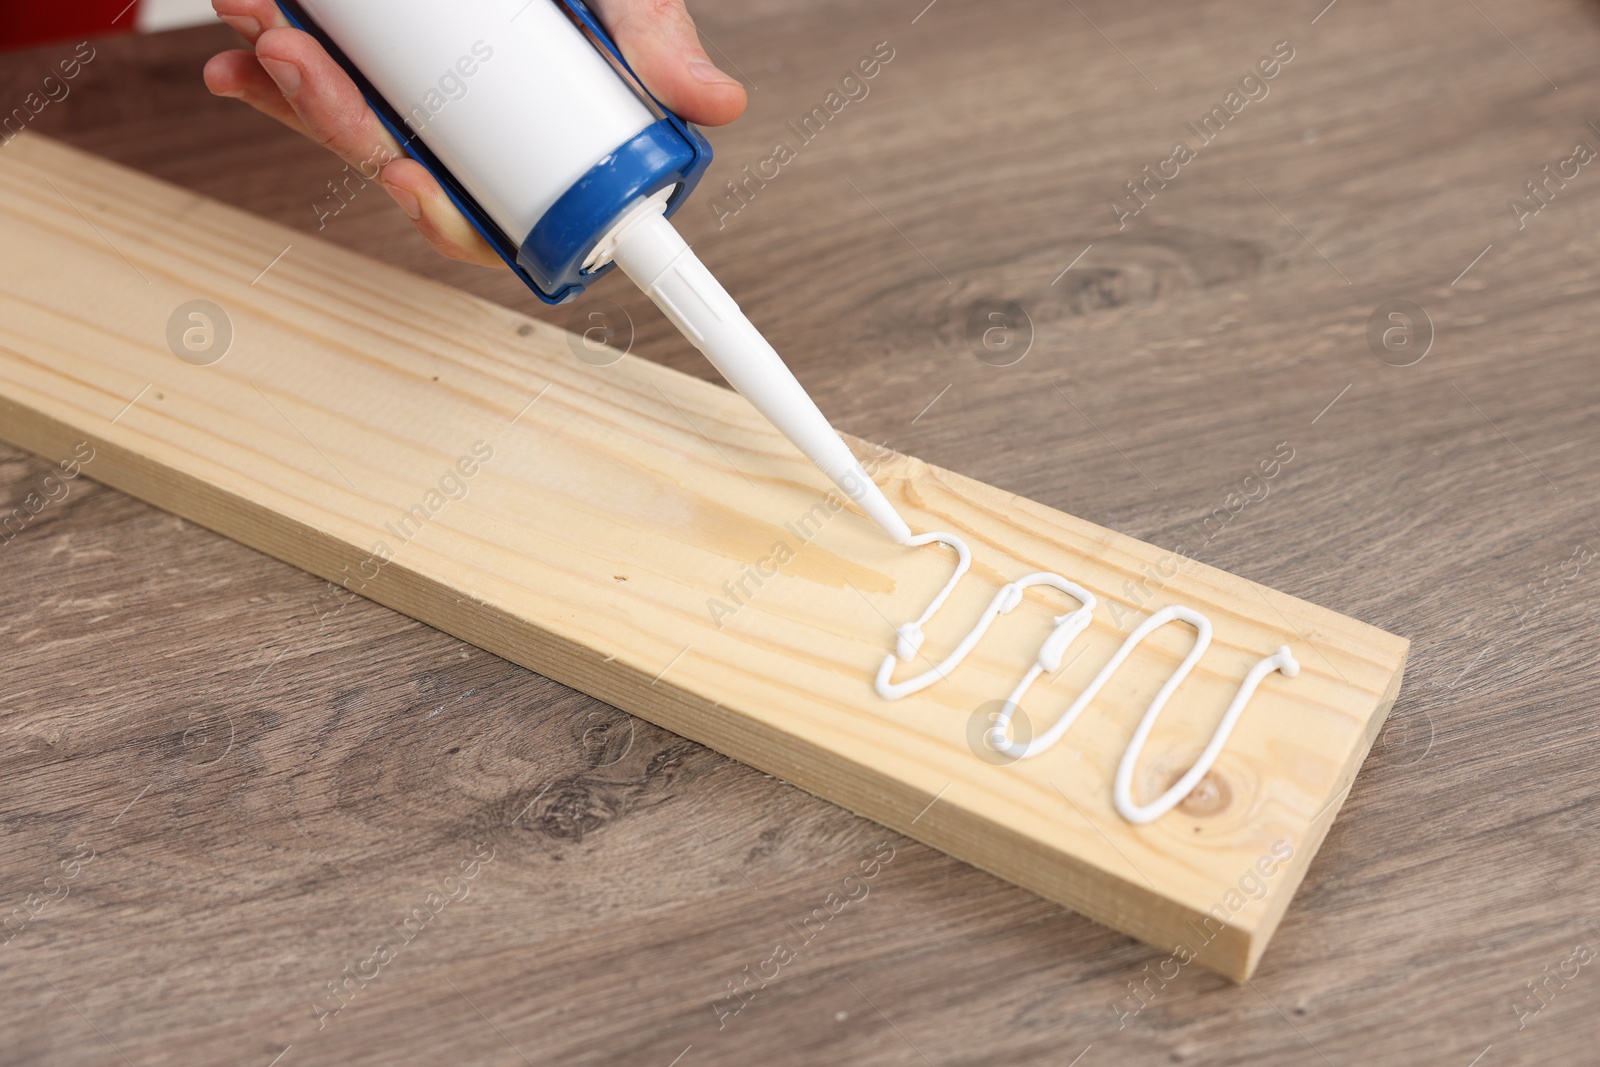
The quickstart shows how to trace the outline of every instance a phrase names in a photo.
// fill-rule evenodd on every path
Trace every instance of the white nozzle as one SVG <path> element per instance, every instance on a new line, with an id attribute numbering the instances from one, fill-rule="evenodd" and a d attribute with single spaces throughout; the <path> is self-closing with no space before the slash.
<path id="1" fill-rule="evenodd" d="M 730 383 L 899 544 L 909 543 L 911 531 L 830 425 L 784 362 L 700 261 L 658 208 L 631 214 L 606 240 L 619 267 L 646 293 Z"/>

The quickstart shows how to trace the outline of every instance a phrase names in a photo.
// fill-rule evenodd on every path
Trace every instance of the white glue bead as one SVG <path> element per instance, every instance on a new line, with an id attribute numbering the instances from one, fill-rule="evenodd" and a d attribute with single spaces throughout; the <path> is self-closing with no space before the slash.
<path id="1" fill-rule="evenodd" d="M 1300 665 L 1287 646 L 1280 646 L 1276 654 L 1279 671 L 1287 677 L 1294 677 L 1300 672 Z"/>
<path id="2" fill-rule="evenodd" d="M 1081 610 L 1055 617 L 1056 627 L 1040 646 L 1037 659 L 1040 669 L 1047 673 L 1052 673 L 1060 668 L 1065 651 L 1089 623 L 1089 614 Z"/>
<path id="3" fill-rule="evenodd" d="M 912 622 L 903 625 L 897 629 L 897 658 L 903 662 L 908 661 L 917 655 L 922 645 L 924 636 L 919 623 Z"/>
<path id="4" fill-rule="evenodd" d="M 1013 582 L 1003 587 L 997 594 L 996 601 L 1000 615 L 1008 613 L 1021 603 L 1024 595 L 1024 589 Z"/>

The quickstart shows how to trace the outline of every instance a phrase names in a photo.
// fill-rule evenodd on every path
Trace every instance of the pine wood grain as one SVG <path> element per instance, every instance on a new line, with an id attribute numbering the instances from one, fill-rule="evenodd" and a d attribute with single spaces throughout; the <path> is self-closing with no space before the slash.
<path id="1" fill-rule="evenodd" d="M 17 905 L 82 841 L 100 855 L 0 958 L 6 1059 L 27 1063 L 124 1063 L 212 1063 L 505 1062 L 557 1063 L 1070 1063 L 1097 1063 L 1584 1063 L 1599 1037 L 1587 967 L 1519 1030 L 1527 985 L 1593 939 L 1597 878 L 1592 569 L 1563 582 L 1562 564 L 1593 536 L 1596 442 L 1594 192 L 1577 179 L 1520 232 L 1505 202 L 1587 126 L 1598 20 L 1591 3 L 1381 5 L 1343 0 L 1329 10 L 1216 0 L 1179 9 L 1079 4 L 1115 47 L 1073 10 L 940 2 L 924 15 L 889 5 L 696 5 L 707 35 L 758 84 L 747 119 L 717 132 L 712 187 L 771 152 L 770 140 L 880 39 L 900 49 L 884 78 L 724 231 L 686 216 L 686 231 L 843 428 L 1163 547 L 1199 543 L 1190 531 L 1280 439 L 1298 450 L 1283 480 L 1199 551 L 1203 561 L 1415 638 L 1406 687 L 1250 987 L 1191 968 L 1161 984 L 1161 953 L 635 719 L 627 756 L 607 766 L 601 704 L 82 478 L 0 554 L 0 705 L 7 713 L 0 885 Z M 196 71 L 231 36 L 222 29 L 98 44 L 100 57 L 36 129 L 312 233 L 312 203 L 339 168 L 274 124 L 205 96 Z M 1119 234 L 1105 202 L 1281 38 L 1300 54 L 1192 171 Z M 309 1005 L 481 838 L 525 809 L 463 907 L 455 904 L 349 1009 L 319 1032 Z M 541 310 L 507 278 L 434 260 L 377 190 L 362 191 L 322 236 L 569 327 L 576 309 Z M 885 873 L 723 1030 L 708 1006 L 729 980 L 757 964 L 886 836 L 899 851 Z M 980 364 L 963 334 L 971 304 L 995 296 L 1024 304 L 1038 333 L 1027 359 L 1007 369 Z M 1378 363 L 1363 336 L 1376 304 L 1397 295 L 1420 301 L 1439 332 L 1429 357 L 1407 369 Z M 706 378 L 712 374 L 623 284 L 597 291 L 633 314 L 636 353 Z M 49 49 L 0 58 L 0 90 L 13 102 L 61 57 Z M 1 502 L 19 504 L 55 465 L 0 452 Z M 203 767 L 205 730 L 225 712 L 237 727 L 228 757 Z M 1158 991 L 1122 1025 L 1133 982 Z M 844 182 L 849 177 L 915 248 Z"/>
<path id="2" fill-rule="evenodd" d="M 1004 583 L 1043 569 L 1065 575 L 1104 598 L 1097 623 L 1068 649 L 1072 661 L 1026 697 L 1013 728 L 1021 738 L 1042 732 L 1148 612 L 1172 602 L 1199 609 L 1217 625 L 1215 640 L 1145 748 L 1134 789 L 1141 802 L 1160 794 L 1191 765 L 1249 666 L 1281 645 L 1300 645 L 1301 674 L 1265 682 L 1186 809 L 1137 828 L 1111 808 L 1111 777 L 1140 713 L 1194 640 L 1186 625 L 1160 630 L 1119 670 L 1063 745 L 1026 762 L 983 759 L 984 706 L 1004 698 L 1070 600 L 1011 612 L 948 680 L 891 705 L 869 686 L 899 620 L 915 618 L 954 563 L 948 550 L 898 548 L 827 493 L 827 485 L 749 406 L 730 392 L 619 352 L 595 368 L 572 359 L 580 339 L 156 182 L 28 134 L 0 160 L 0 227 L 17 255 L 0 277 L 0 401 L 6 438 L 43 456 L 73 453 L 84 473 L 794 783 L 1158 946 L 1188 943 L 1201 964 L 1243 980 L 1253 971 L 1400 686 L 1405 640 L 904 456 L 865 456 L 914 529 L 952 530 L 975 547 L 974 569 L 929 628 L 933 639 L 900 675 L 931 669 Z M 221 310 L 151 321 L 196 293 Z M 175 357 L 174 331 L 203 331 L 186 344 L 202 350 L 203 367 Z M 1220 529 L 1243 504 L 1209 519 Z"/>

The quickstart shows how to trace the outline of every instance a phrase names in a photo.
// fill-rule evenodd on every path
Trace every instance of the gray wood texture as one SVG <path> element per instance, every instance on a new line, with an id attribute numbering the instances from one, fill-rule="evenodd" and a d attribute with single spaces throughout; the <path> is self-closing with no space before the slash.
<path id="1" fill-rule="evenodd" d="M 0 515 L 66 485 L 0 552 L 0 912 L 14 916 L 0 948 L 0 1060 L 8 1064 L 1015 1064 L 1575 1064 L 1593 1062 L 1600 1039 L 1600 811 L 1595 774 L 1600 375 L 1595 364 L 1600 173 L 1563 164 L 1579 141 L 1596 149 L 1600 7 L 1581 2 L 1068 4 L 717 3 L 696 6 L 707 39 L 753 86 L 750 114 L 712 137 L 719 159 L 683 228 L 840 427 L 1412 638 L 1401 698 L 1254 980 L 1241 987 L 1156 952 L 785 785 L 87 480 L 45 483 L 51 463 L 0 448 Z M 309 232 L 340 164 L 264 119 L 204 92 L 198 68 L 232 34 L 212 28 L 109 41 L 34 129 Z M 328 219 L 322 236 L 525 310 L 536 304 L 510 277 L 436 260 L 375 186 Z M 1160 163 L 1280 40 L 1294 57 L 1120 229 L 1111 202 Z M 624 281 L 612 278 L 581 304 L 540 313 L 568 327 L 613 304 L 632 322 L 633 351 L 710 378 L 712 371 Z M 787 130 L 882 40 L 895 56 L 810 144 Z M 71 45 L 0 56 L 0 109 L 20 103 Z M 719 227 L 711 204 L 782 138 L 797 155 Z M 1201 525 L 1283 441 L 1295 451 L 1279 478 L 1211 535 Z M 863 862 L 888 854 L 866 896 L 810 930 L 801 924 Z M 725 997 L 784 942 L 798 954 L 733 1014 Z M 1005 301 L 1025 358 L 983 350 L 981 329 Z"/>

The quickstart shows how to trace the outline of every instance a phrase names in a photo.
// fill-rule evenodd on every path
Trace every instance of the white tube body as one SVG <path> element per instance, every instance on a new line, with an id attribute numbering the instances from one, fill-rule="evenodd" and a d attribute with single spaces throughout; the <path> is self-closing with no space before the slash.
<path id="1" fill-rule="evenodd" d="M 520 244 L 554 202 L 599 161 L 654 122 L 655 117 L 629 85 L 552 0 L 301 0 L 302 6 L 511 239 Z"/>
<path id="2" fill-rule="evenodd" d="M 779 356 L 659 211 L 640 214 L 608 237 L 617 265 L 643 290 L 727 380 L 898 543 L 910 543 L 912 533 Z"/>

